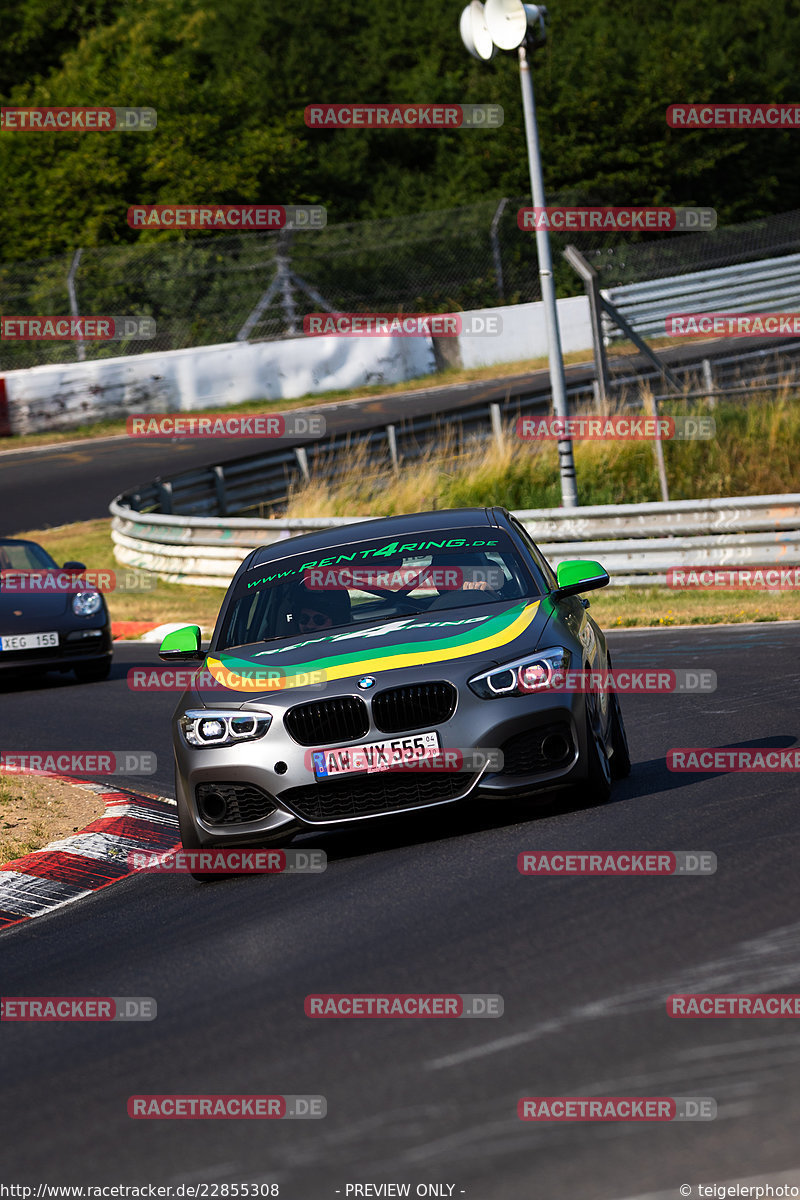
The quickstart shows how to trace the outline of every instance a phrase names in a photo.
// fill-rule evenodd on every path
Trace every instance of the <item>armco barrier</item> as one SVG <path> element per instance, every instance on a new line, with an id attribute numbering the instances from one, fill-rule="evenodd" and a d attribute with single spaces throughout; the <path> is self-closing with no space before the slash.
<path id="1" fill-rule="evenodd" d="M 570 558 L 597 558 L 610 571 L 612 585 L 664 585 L 669 567 L 732 568 L 765 565 L 790 567 L 800 563 L 800 494 L 618 505 L 590 506 L 578 509 L 523 510 L 515 513 L 553 565 Z M 162 513 L 139 513 L 115 501 L 110 506 L 115 557 L 122 563 L 154 572 L 167 581 L 198 585 L 226 586 L 252 547 L 331 527 L 344 526 L 364 518 L 283 518 L 273 519 L 176 516 Z"/>
<path id="2" fill-rule="evenodd" d="M 723 312 L 730 313 L 753 312 L 785 312 L 796 311 L 800 297 L 800 253 L 767 259 L 604 289 L 601 294 L 616 307 L 639 334 L 646 338 L 666 335 L 666 317 L 673 313 Z M 603 324 L 607 340 L 622 339 L 623 333 L 604 315 Z"/>

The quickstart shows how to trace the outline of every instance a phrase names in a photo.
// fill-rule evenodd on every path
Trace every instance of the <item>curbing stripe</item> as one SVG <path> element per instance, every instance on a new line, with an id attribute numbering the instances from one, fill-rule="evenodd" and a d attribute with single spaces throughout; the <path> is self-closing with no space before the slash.
<path id="1" fill-rule="evenodd" d="M 49 851 L 64 851 L 88 859 L 117 864 L 126 864 L 128 854 L 140 851 L 140 841 L 115 834 L 89 832 L 84 832 L 73 837 L 52 843 L 48 847 Z"/>
<path id="2" fill-rule="evenodd" d="M 160 852 L 181 847 L 175 802 L 166 798 L 117 790 L 112 791 L 93 781 L 77 781 L 71 777 L 55 776 L 58 780 L 96 792 L 105 801 L 105 813 L 77 834 L 57 841 L 0 867 L 0 931 L 87 896 L 139 871 L 128 866 L 128 851 Z"/>
<path id="3" fill-rule="evenodd" d="M 124 857 L 115 864 L 82 855 L 61 851 L 55 851 L 49 846 L 45 852 L 39 851 L 17 861 L 14 865 L 18 873 L 50 880 L 56 880 L 60 883 L 79 888 L 83 891 L 92 890 L 100 884 L 129 873 Z"/>

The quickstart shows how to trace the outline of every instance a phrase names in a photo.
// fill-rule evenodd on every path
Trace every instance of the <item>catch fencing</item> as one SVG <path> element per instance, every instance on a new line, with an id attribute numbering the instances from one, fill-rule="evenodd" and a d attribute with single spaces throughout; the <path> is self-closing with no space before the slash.
<path id="1" fill-rule="evenodd" d="M 158 239 L 99 247 L 76 248 L 51 259 L 0 262 L 0 312 L 10 315 L 137 315 L 155 318 L 157 333 L 153 340 L 116 343 L 0 342 L 0 372 L 48 363 L 63 363 L 248 340 L 261 341 L 296 336 L 306 314 L 326 308 L 344 312 L 453 312 L 520 304 L 541 299 L 534 234 L 517 226 L 517 214 L 530 198 L 496 196 L 471 205 L 377 220 L 338 223 L 330 213 L 326 228 L 235 235 L 198 232 L 158 235 Z M 662 233 L 655 236 L 592 232 L 551 233 L 555 279 L 559 297 L 579 295 L 584 289 L 560 252 L 573 242 L 598 272 L 600 288 L 614 290 L 632 285 L 749 264 L 800 254 L 800 210 L 700 233 Z M 593 204 L 593 197 L 550 195 L 549 204 Z"/>

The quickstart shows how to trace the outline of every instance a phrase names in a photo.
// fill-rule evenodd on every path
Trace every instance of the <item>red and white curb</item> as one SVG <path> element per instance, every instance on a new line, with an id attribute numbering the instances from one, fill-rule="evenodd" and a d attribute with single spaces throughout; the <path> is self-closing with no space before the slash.
<path id="1" fill-rule="evenodd" d="M 181 847 L 175 801 L 153 796 L 109 790 L 102 784 L 61 779 L 98 793 L 105 802 L 105 813 L 76 834 L 0 866 L 0 931 L 11 925 L 33 918 L 75 901 L 136 872 L 128 863 L 129 851 L 165 852 Z"/>

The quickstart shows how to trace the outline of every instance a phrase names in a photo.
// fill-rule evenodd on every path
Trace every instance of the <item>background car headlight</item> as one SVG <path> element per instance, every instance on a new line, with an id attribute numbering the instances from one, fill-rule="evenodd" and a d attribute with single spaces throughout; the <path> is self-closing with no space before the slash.
<path id="1" fill-rule="evenodd" d="M 102 606 L 102 598 L 100 593 L 96 591 L 82 591 L 73 596 L 72 601 L 72 609 L 75 614 L 81 616 L 91 616 L 99 612 Z"/>
<path id="2" fill-rule="evenodd" d="M 186 741 L 191 746 L 197 747 L 210 746 L 224 746 L 257 739 L 265 735 L 271 724 L 272 718 L 270 714 L 262 713 L 243 713 L 227 710 L 189 710 L 179 718 L 179 725 Z"/>
<path id="3" fill-rule="evenodd" d="M 563 647 L 552 647 L 478 675 L 469 680 L 469 686 L 475 694 L 484 699 L 497 698 L 503 696 L 526 695 L 545 690 L 554 685 L 569 668 L 571 657 L 569 651 Z"/>

